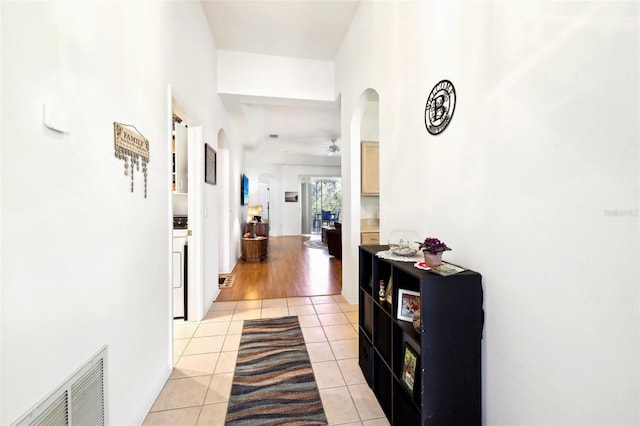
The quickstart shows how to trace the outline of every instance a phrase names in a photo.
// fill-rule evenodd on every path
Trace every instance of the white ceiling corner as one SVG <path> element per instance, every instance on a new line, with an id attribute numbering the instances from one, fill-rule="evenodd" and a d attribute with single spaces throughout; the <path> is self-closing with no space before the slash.
<path id="1" fill-rule="evenodd" d="M 201 0 L 202 4 L 218 49 L 317 60 L 334 60 L 359 4 L 359 0 Z M 340 164 L 340 155 L 327 156 L 332 137 L 337 139 L 340 146 L 340 102 L 305 101 L 220 94 L 222 99 L 238 132 L 239 137 L 245 148 L 264 159 L 286 164 Z M 279 134 L 277 139 L 268 138 L 270 134 Z"/>

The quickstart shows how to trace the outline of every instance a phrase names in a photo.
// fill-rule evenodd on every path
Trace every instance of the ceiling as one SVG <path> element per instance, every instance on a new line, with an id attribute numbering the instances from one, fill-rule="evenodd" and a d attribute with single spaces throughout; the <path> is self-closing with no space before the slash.
<path id="1" fill-rule="evenodd" d="M 201 0 L 202 4 L 218 49 L 298 58 L 322 60 L 334 60 L 359 4 L 358 0 Z M 332 138 L 337 138 L 340 146 L 340 104 L 333 102 L 321 102 L 228 95 L 220 95 L 238 132 L 238 136 L 247 150 L 258 153 L 261 157 L 277 163 L 294 164 L 339 164 L 339 154 L 329 157 L 328 150 Z M 279 135 L 275 139 L 268 135 Z"/>

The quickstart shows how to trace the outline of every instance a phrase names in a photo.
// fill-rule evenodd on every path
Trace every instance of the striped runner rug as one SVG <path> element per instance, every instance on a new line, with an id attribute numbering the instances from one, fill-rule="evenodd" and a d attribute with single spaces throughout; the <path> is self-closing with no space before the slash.
<path id="1" fill-rule="evenodd" d="M 290 316 L 281 318 L 254 320 L 245 320 L 239 350 L 226 418 L 226 425 L 326 425 L 327 422 L 297 316 Z"/>

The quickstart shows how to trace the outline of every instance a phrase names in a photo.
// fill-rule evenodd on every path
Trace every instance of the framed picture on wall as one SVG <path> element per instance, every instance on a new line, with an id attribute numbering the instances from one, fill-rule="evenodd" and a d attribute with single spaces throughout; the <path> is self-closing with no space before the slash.
<path id="1" fill-rule="evenodd" d="M 213 185 L 217 185 L 217 153 L 210 145 L 205 143 L 205 182 Z"/>
<path id="2" fill-rule="evenodd" d="M 298 192 L 291 192 L 287 191 L 286 193 L 285 191 L 285 202 L 298 202 Z"/>

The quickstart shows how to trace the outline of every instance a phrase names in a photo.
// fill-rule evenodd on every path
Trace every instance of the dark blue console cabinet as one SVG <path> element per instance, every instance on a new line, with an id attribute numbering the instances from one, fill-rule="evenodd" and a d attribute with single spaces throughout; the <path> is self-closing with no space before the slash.
<path id="1" fill-rule="evenodd" d="M 447 277 L 413 267 L 413 263 L 386 260 L 375 256 L 378 251 L 387 250 L 388 246 L 359 246 L 359 363 L 367 381 L 392 425 L 437 425 L 466 426 L 481 425 L 481 343 L 484 318 L 482 280 L 480 273 L 468 270 Z M 416 331 L 411 323 L 397 318 L 399 289 L 420 293 L 421 331 Z M 407 345 L 417 358 L 415 377 L 409 381 L 403 371 Z M 391 303 L 379 300 L 379 281 L 392 282 Z"/>

